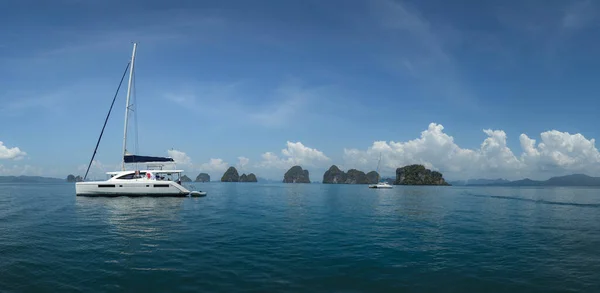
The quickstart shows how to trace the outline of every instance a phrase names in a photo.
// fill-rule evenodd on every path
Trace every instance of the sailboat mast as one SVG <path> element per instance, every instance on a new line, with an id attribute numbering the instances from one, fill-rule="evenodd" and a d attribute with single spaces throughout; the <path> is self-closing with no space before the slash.
<path id="1" fill-rule="evenodd" d="M 379 173 L 381 158 L 381 154 L 380 152 L 380 156 L 379 158 L 377 167 L 377 171 L 376 171 L 378 176 L 378 180 L 377 181 L 379 182 L 381 177 Z"/>
<path id="2" fill-rule="evenodd" d="M 130 68 L 127 93 L 126 102 L 125 116 L 124 125 L 123 148 L 122 167 L 122 171 L 126 170 L 125 169 L 126 142 L 127 142 L 128 119 L 129 114 L 130 98 L 133 79 L 134 65 L 137 43 L 133 43 L 133 49 L 131 61 L 131 68 Z"/>

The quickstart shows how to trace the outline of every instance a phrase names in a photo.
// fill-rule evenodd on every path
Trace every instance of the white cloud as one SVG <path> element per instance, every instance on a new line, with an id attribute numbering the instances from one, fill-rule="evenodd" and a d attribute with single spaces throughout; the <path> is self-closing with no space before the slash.
<path id="1" fill-rule="evenodd" d="M 262 161 L 257 166 L 259 167 L 268 168 L 287 169 L 295 165 L 300 165 L 304 167 L 311 166 L 320 166 L 331 161 L 324 153 L 316 149 L 304 146 L 301 142 L 293 142 L 287 141 L 287 148 L 281 151 L 282 158 L 271 152 L 267 152 L 262 155 Z"/>
<path id="2" fill-rule="evenodd" d="M 211 158 L 208 162 L 204 163 L 198 165 L 193 163 L 192 160 L 185 152 L 173 149 L 168 151 L 168 155 L 174 159 L 175 163 L 187 166 L 186 171 L 191 172 L 198 171 L 215 175 L 214 173 L 220 173 L 225 171 L 230 165 L 222 159 L 218 158 Z M 239 161 L 238 166 L 245 166 L 249 161 L 249 159 L 244 157 L 238 157 Z"/>
<path id="3" fill-rule="evenodd" d="M 205 172 L 223 172 L 229 167 L 228 163 L 219 158 L 211 158 L 208 163 L 204 163 L 199 166 L 200 171 Z"/>
<path id="4" fill-rule="evenodd" d="M 182 151 L 171 149 L 173 150 L 168 150 L 168 155 L 173 158 L 176 164 L 182 165 L 186 166 L 185 171 L 192 173 L 199 172 L 208 173 L 212 177 L 217 176 L 221 176 L 223 172 L 225 172 L 230 165 L 227 162 L 220 158 L 211 158 L 208 162 L 200 164 L 193 163 L 192 159 L 184 152 Z M 249 159 L 244 157 L 238 157 L 238 166 L 242 167 L 248 164 Z"/>
<path id="5" fill-rule="evenodd" d="M 241 169 L 242 169 L 246 166 L 247 166 L 250 160 L 248 158 L 241 156 L 239 158 L 238 156 L 238 161 L 239 159 L 237 166 Z"/>
<path id="6" fill-rule="evenodd" d="M 167 151 L 169 157 L 170 156 L 176 162 L 174 163 L 185 165 L 191 165 L 192 162 L 190 157 L 184 152 L 177 150 L 172 149 Z"/>
<path id="7" fill-rule="evenodd" d="M 596 172 L 600 169 L 599 165 L 600 161 L 600 154 L 595 145 L 595 139 L 586 139 L 582 134 L 571 134 L 567 132 L 561 132 L 556 130 L 541 132 L 541 142 L 536 146 L 536 141 L 523 134 L 520 135 L 520 141 L 523 152 L 520 159 L 535 171 L 550 171 L 560 169 L 567 171 Z"/>
<path id="8" fill-rule="evenodd" d="M 411 164 L 422 164 L 429 168 L 442 171 L 446 176 L 457 178 L 503 177 L 511 179 L 539 175 L 544 172 L 550 175 L 579 172 L 590 174 L 598 174 L 600 170 L 600 154 L 593 139 L 588 140 L 582 134 L 571 134 L 554 130 L 541 133 L 541 142 L 536 146 L 535 141 L 522 133 L 520 138 L 522 153 L 518 158 L 507 145 L 507 135 L 503 130 L 482 130 L 487 136 L 478 149 L 472 149 L 462 148 L 455 143 L 453 137 L 443 132 L 444 128 L 441 124 L 431 123 L 427 129 L 421 133 L 422 137 L 404 142 L 394 142 L 376 141 L 367 150 L 349 149 L 344 149 L 344 160 L 347 167 L 375 169 L 380 153 L 382 157 L 382 172 L 392 173 L 398 167 Z"/>
<path id="9" fill-rule="evenodd" d="M 14 147 L 10 148 L 4 145 L 2 141 L 0 141 L 0 159 L 9 159 L 18 160 L 23 158 L 28 154 L 17 147 Z"/>

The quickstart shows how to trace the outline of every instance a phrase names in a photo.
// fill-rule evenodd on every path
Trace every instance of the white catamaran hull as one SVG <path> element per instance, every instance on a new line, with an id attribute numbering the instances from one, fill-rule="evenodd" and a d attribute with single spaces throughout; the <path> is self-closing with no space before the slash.
<path id="1" fill-rule="evenodd" d="M 79 182 L 76 183 L 76 195 L 79 196 L 187 196 L 190 194 L 189 190 L 173 181 L 136 181 L 132 182 L 128 179 L 126 182 L 110 181 L 101 181 Z"/>

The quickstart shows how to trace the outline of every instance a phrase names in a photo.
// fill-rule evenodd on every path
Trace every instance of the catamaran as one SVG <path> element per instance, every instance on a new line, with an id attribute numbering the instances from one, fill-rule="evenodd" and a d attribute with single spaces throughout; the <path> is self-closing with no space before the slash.
<path id="1" fill-rule="evenodd" d="M 191 191 L 181 185 L 181 175 L 184 170 L 174 169 L 164 169 L 165 164 L 175 164 L 174 160 L 169 157 L 143 156 L 131 154 L 127 150 L 127 137 L 129 114 L 132 110 L 130 100 L 134 75 L 134 67 L 137 44 L 134 42 L 132 57 L 123 75 L 107 116 L 91 160 L 84 177 L 84 182 L 76 182 L 76 196 L 204 196 L 207 192 Z M 104 181 L 85 181 L 92 163 L 119 90 L 127 71 L 129 69 L 129 76 L 126 102 L 123 143 L 123 156 L 121 166 L 121 171 L 107 172 L 109 178 Z M 135 170 L 126 170 L 126 164 L 135 164 Z M 146 168 L 141 170 L 137 168 L 139 164 L 147 164 Z"/>
<path id="2" fill-rule="evenodd" d="M 377 180 L 380 181 L 376 184 L 372 184 L 368 186 L 369 188 L 376 189 L 390 189 L 394 187 L 388 183 L 386 182 L 388 181 L 381 181 Z M 378 163 L 377 170 L 378 178 L 379 176 L 379 171 L 381 159 L 381 153 L 380 156 Z"/>

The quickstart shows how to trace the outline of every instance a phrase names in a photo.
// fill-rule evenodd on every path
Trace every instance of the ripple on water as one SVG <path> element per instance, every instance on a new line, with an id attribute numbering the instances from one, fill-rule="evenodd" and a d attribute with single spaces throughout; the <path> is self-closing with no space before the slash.
<path id="1" fill-rule="evenodd" d="M 360 186 L 259 184 L 208 184 L 200 186 L 210 194 L 202 199 L 118 198 L 76 198 L 71 184 L 0 187 L 0 291 L 14 292 L 73 291 L 116 292 L 146 291 L 269 292 L 562 292 L 568 291 L 591 292 L 600 291 L 600 230 L 596 229 L 600 218 L 600 201 L 594 189 L 440 188 L 398 186 L 391 190 L 373 191 Z"/>

